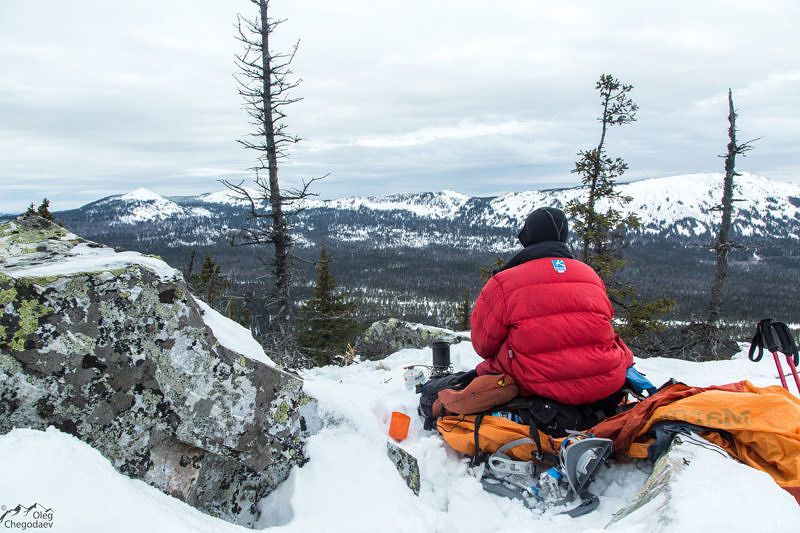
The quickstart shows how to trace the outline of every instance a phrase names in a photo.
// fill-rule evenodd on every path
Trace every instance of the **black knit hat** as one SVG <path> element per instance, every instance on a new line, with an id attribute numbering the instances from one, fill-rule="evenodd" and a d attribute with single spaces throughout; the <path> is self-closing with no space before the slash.
<path id="1" fill-rule="evenodd" d="M 520 243 L 525 247 L 538 242 L 547 241 L 555 241 L 566 242 L 568 234 L 568 222 L 565 213 L 559 209 L 550 207 L 535 209 L 527 218 L 523 227 L 518 236 Z"/>

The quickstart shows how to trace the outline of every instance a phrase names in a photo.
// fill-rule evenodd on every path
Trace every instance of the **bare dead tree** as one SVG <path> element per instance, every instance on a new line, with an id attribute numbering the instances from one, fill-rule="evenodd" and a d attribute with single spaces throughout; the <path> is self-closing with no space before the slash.
<path id="1" fill-rule="evenodd" d="M 729 140 L 725 157 L 725 172 L 722 203 L 716 208 L 722 212 L 721 221 L 716 241 L 711 247 L 716 253 L 716 266 L 708 312 L 708 321 L 711 326 L 717 326 L 720 317 L 723 298 L 723 288 L 727 270 L 727 260 L 730 250 L 742 247 L 730 241 L 730 229 L 732 220 L 733 204 L 734 177 L 742 175 L 735 170 L 735 159 L 737 155 L 742 155 L 752 149 L 752 140 L 738 145 L 736 138 L 736 114 L 732 97 L 732 92 L 729 88 L 728 98 L 729 108 L 728 120 L 729 124 L 728 132 Z"/>
<path id="2" fill-rule="evenodd" d="M 303 182 L 299 188 L 281 190 L 278 175 L 278 160 L 286 156 L 286 147 L 300 141 L 299 137 L 288 134 L 284 107 L 300 100 L 290 94 L 302 81 L 293 77 L 291 66 L 299 44 L 298 40 L 289 53 L 276 53 L 270 49 L 270 39 L 276 28 L 285 20 L 269 18 L 269 0 L 250 0 L 259 9 L 256 18 L 237 17 L 237 38 L 244 46 L 244 51 L 235 57 L 239 73 L 235 76 L 254 130 L 247 137 L 238 141 L 246 148 L 257 153 L 257 164 L 250 169 L 255 173 L 255 189 L 251 190 L 243 186 L 243 182 L 236 184 L 221 180 L 227 187 L 249 204 L 248 218 L 253 221 L 251 227 L 240 230 L 231 240 L 232 246 L 255 245 L 268 245 L 274 248 L 274 257 L 270 265 L 275 285 L 267 303 L 270 317 L 268 348 L 273 350 L 273 356 L 286 366 L 297 367 L 303 363 L 302 356 L 297 349 L 295 337 L 295 307 L 291 296 L 292 274 L 292 221 L 302 210 L 302 200 L 312 196 L 309 190 L 310 185 L 323 177 L 314 178 Z"/>
<path id="3" fill-rule="evenodd" d="M 727 151 L 724 164 L 725 172 L 722 201 L 715 209 L 721 211 L 722 215 L 717 237 L 714 243 L 710 247 L 716 254 L 716 266 L 711 291 L 710 302 L 707 310 L 705 343 L 704 352 L 707 358 L 716 359 L 716 355 L 719 350 L 720 339 L 719 324 L 723 299 L 723 292 L 724 282 L 727 274 L 728 256 L 731 250 L 743 247 L 730 240 L 730 230 L 733 216 L 734 190 L 734 177 L 742 175 L 735 170 L 735 160 L 737 155 L 743 155 L 752 148 L 753 140 L 738 144 L 736 137 L 736 120 L 737 116 L 732 97 L 732 90 L 729 89 L 728 97 L 729 111 L 728 118 L 729 126 L 728 130 L 729 142 L 727 146 Z"/>

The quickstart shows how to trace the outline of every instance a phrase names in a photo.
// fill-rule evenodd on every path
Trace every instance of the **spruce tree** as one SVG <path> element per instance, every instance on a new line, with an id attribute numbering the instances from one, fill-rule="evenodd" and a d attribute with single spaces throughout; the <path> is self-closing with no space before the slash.
<path id="1" fill-rule="evenodd" d="M 246 307 L 237 303 L 231 292 L 232 283 L 221 271 L 222 267 L 215 262 L 208 252 L 205 257 L 199 273 L 189 273 L 187 282 L 193 293 L 215 310 L 247 327 L 250 319 L 250 312 Z"/>
<path id="2" fill-rule="evenodd" d="M 497 272 L 505 265 L 505 261 L 503 257 L 497 256 L 493 264 L 487 268 L 485 267 L 477 266 L 480 273 L 480 279 L 484 284 L 488 282 L 491 277 Z"/>
<path id="3" fill-rule="evenodd" d="M 301 330 L 297 337 L 300 349 L 319 366 L 341 362 L 352 336 L 361 328 L 353 318 L 356 312 L 356 305 L 352 302 L 346 301 L 344 295 L 338 292 L 335 281 L 330 271 L 330 259 L 325 246 L 322 246 L 317 268 L 317 276 L 313 290 L 313 297 L 299 308 Z"/>
<path id="4" fill-rule="evenodd" d="M 206 253 L 200 272 L 190 274 L 188 280 L 192 291 L 211 307 L 216 308 L 220 300 L 227 292 L 231 288 L 231 283 L 225 276 L 221 274 L 221 266 L 214 261 L 211 255 Z"/>
<path id="5" fill-rule="evenodd" d="M 473 307 L 473 301 L 469 293 L 469 290 L 465 288 L 463 291 L 462 300 L 458 305 L 456 311 L 456 329 L 459 331 L 467 331 L 471 329 L 471 315 Z"/>
<path id="6" fill-rule="evenodd" d="M 581 183 L 587 187 L 587 196 L 583 201 L 576 199 L 569 202 L 566 210 L 573 222 L 573 229 L 579 241 L 579 258 L 593 267 L 604 280 L 611 279 L 625 264 L 619 253 L 624 243 L 625 228 L 637 229 L 640 223 L 636 214 L 623 215 L 614 205 L 625 206 L 631 201 L 630 197 L 623 195 L 615 189 L 616 179 L 622 176 L 629 166 L 620 158 L 612 158 L 607 155 L 605 148 L 606 135 L 609 127 L 635 122 L 638 106 L 628 97 L 633 85 L 624 85 L 611 75 L 602 74 L 595 87 L 600 93 L 603 112 L 598 119 L 601 123 L 601 136 L 596 148 L 578 151 L 578 159 L 572 172 L 580 175 Z M 607 206 L 604 212 L 599 209 L 600 202 Z M 609 295 L 615 293 L 611 288 Z"/>
<path id="7" fill-rule="evenodd" d="M 574 231 L 578 239 L 579 249 L 578 258 L 592 267 L 604 281 L 609 298 L 622 312 L 623 326 L 618 330 L 623 337 L 633 337 L 659 327 L 656 317 L 674 308 L 674 301 L 668 298 L 651 301 L 641 296 L 634 285 L 619 278 L 619 272 L 629 263 L 621 255 L 626 242 L 626 231 L 639 228 L 639 218 L 633 213 L 624 213 L 618 208 L 624 208 L 632 199 L 615 189 L 616 181 L 629 168 L 623 159 L 610 157 L 604 148 L 609 127 L 634 123 L 638 107 L 629 95 L 633 85 L 624 84 L 611 75 L 602 74 L 595 87 L 601 98 L 602 113 L 598 119 L 601 124 L 601 135 L 596 148 L 578 151 L 578 159 L 572 172 L 578 174 L 587 191 L 586 198 L 571 200 L 566 207 L 566 212 L 571 217 Z"/>
<path id="8" fill-rule="evenodd" d="M 48 199 L 44 198 L 42 202 L 38 208 L 34 208 L 34 203 L 31 203 L 25 214 L 35 214 L 52 222 L 56 222 L 54 216 L 50 213 L 49 208 L 50 203 Z"/>

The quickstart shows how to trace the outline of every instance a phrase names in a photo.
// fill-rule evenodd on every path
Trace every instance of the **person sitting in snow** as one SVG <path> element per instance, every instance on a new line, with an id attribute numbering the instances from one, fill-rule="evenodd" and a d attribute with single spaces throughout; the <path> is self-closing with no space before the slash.
<path id="1" fill-rule="evenodd" d="M 564 212 L 555 208 L 540 208 L 530 213 L 518 237 L 524 249 L 490 279 L 481 292 L 471 316 L 471 341 L 476 352 L 485 359 L 475 368 L 479 375 L 503 373 L 513 377 L 522 396 L 538 395 L 565 404 L 577 405 L 591 403 L 612 396 L 624 386 L 627 370 L 633 363 L 633 354 L 614 331 L 611 322 L 613 311 L 602 280 L 591 267 L 575 259 L 567 247 L 568 223 Z"/>

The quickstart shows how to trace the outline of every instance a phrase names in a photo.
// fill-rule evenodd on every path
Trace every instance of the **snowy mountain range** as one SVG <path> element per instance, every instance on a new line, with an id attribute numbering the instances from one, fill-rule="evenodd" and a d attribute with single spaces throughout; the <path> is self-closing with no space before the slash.
<path id="1" fill-rule="evenodd" d="M 391 195 L 368 198 L 345 198 L 324 202 L 310 202 L 309 207 L 346 210 L 405 211 L 420 217 L 467 222 L 472 225 L 518 229 L 531 211 L 538 207 L 549 206 L 564 208 L 568 202 L 585 195 L 585 187 L 539 191 L 528 191 L 487 198 L 474 198 L 450 191 L 434 193 Z M 664 236 L 675 234 L 695 238 L 710 234 L 718 224 L 719 215 L 714 210 L 722 198 L 722 176 L 718 174 L 693 174 L 626 183 L 620 186 L 620 193 L 633 198 L 627 209 L 638 214 L 642 222 L 640 233 Z M 797 228 L 800 224 L 800 185 L 778 182 L 747 174 L 737 178 L 737 197 L 743 200 L 737 207 L 737 218 L 734 224 L 734 231 L 745 236 L 766 236 L 798 238 Z M 599 210 L 607 209 L 607 203 L 599 203 Z"/>
<path id="2" fill-rule="evenodd" d="M 584 187 L 540 191 L 534 190 L 489 197 L 471 197 L 452 191 L 396 194 L 370 197 L 348 197 L 331 200 L 310 200 L 305 202 L 306 212 L 298 226 L 300 245 L 309 245 L 320 212 L 369 213 L 384 219 L 380 226 L 371 227 L 355 223 L 338 223 L 329 228 L 330 237 L 340 240 L 373 240 L 376 233 L 396 225 L 396 215 L 401 214 L 406 219 L 422 219 L 460 223 L 469 228 L 489 228 L 518 229 L 529 212 L 540 206 L 564 207 L 568 202 L 585 194 Z M 715 209 L 722 197 L 722 175 L 709 173 L 684 175 L 644 180 L 619 185 L 620 193 L 633 198 L 627 209 L 638 214 L 642 222 L 639 234 L 666 237 L 700 238 L 711 234 L 719 222 L 719 214 Z M 246 201 L 227 190 L 195 196 L 166 198 L 146 189 L 138 189 L 127 194 L 107 197 L 76 210 L 63 213 L 68 219 L 77 212 L 109 222 L 113 226 L 137 225 L 145 223 L 192 220 L 200 225 L 214 224 L 218 236 L 231 228 L 224 224 L 234 211 L 240 214 L 248 206 Z M 780 182 L 746 173 L 736 179 L 736 216 L 733 223 L 733 232 L 744 237 L 767 237 L 800 239 L 800 185 Z M 395 245 L 426 246 L 448 236 L 413 231 Z M 506 235 L 502 242 L 474 242 L 475 246 L 504 249 L 514 245 L 512 236 Z"/>
<path id="3" fill-rule="evenodd" d="M 529 212 L 540 206 L 562 206 L 586 193 L 583 187 L 537 191 L 533 190 L 490 197 L 472 197 L 452 191 L 398 194 L 307 201 L 293 231 L 299 256 L 314 260 L 322 243 L 329 247 L 337 282 L 363 296 L 374 290 L 445 303 L 458 301 L 464 288 L 474 292 L 479 288 L 475 267 L 491 265 L 498 254 L 508 257 L 518 246 L 515 235 Z M 107 197 L 72 211 L 55 213 L 69 229 L 97 242 L 160 255 L 178 269 L 187 271 L 192 253 L 209 253 L 239 282 L 256 289 L 250 280 L 260 276 L 261 263 L 254 258 L 268 250 L 248 247 L 230 248 L 230 235 L 248 224 L 246 202 L 227 190 L 196 196 L 166 198 L 143 188 L 126 194 Z M 625 253 L 634 263 L 628 274 L 646 293 L 657 297 L 664 289 L 684 305 L 684 316 L 705 304 L 697 295 L 706 291 L 713 267 L 714 255 L 697 245 L 710 244 L 719 222 L 723 180 L 721 174 L 691 174 L 620 184 L 620 191 L 633 199 L 626 208 L 640 216 L 642 227 L 629 234 L 631 244 Z M 735 213 L 732 228 L 733 239 L 749 248 L 731 253 L 731 276 L 738 285 L 749 288 L 731 300 L 730 316 L 748 316 L 789 309 L 798 319 L 800 304 L 783 298 L 777 303 L 771 295 L 800 278 L 800 184 L 783 183 L 746 173 L 736 178 Z M 314 279 L 310 267 L 300 266 L 299 279 Z M 407 318 L 424 321 L 427 309 Z"/>

